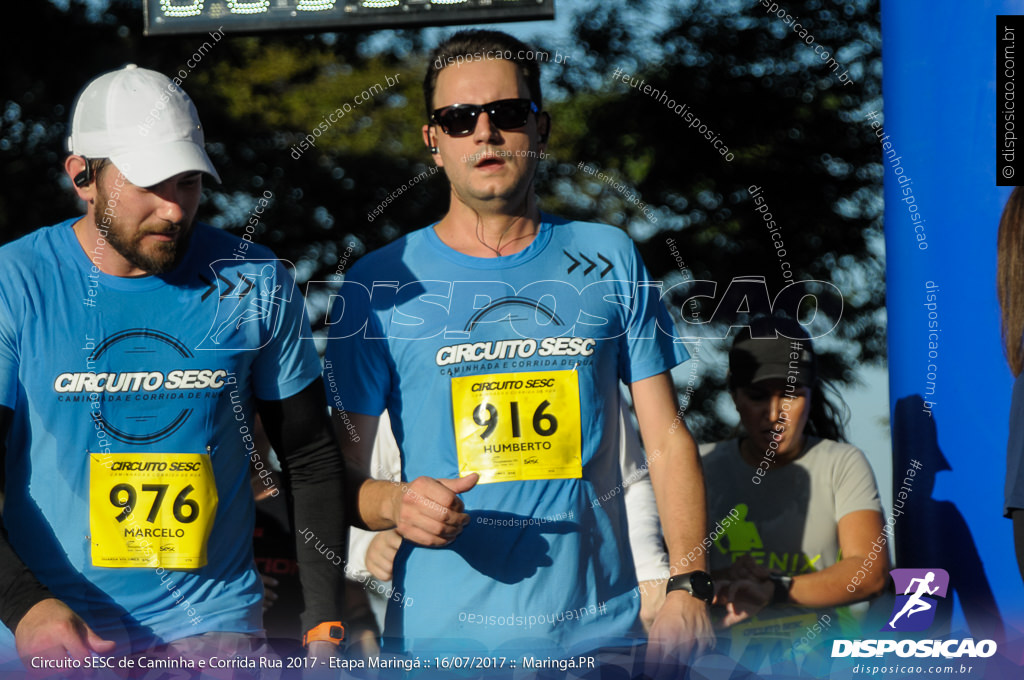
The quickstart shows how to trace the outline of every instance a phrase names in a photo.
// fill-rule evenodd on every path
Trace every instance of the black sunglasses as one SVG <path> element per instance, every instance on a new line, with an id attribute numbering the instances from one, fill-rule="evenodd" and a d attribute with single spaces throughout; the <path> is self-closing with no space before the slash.
<path id="1" fill-rule="evenodd" d="M 457 104 L 436 109 L 431 116 L 433 122 L 440 125 L 443 131 L 450 136 L 464 136 L 470 134 L 475 130 L 478 116 L 482 112 L 486 112 L 492 123 L 502 130 L 509 130 L 526 126 L 530 112 L 535 114 L 539 112 L 537 105 L 529 99 L 519 98 L 494 101 L 483 105 Z"/>

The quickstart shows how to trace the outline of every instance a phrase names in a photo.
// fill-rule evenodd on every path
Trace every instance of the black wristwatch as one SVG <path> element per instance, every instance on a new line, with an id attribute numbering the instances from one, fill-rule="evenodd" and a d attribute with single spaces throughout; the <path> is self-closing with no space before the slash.
<path id="1" fill-rule="evenodd" d="M 768 578 L 774 583 L 774 590 L 772 600 L 772 604 L 784 604 L 790 602 L 790 590 L 792 589 L 793 579 L 791 576 L 782 575 L 771 573 Z"/>
<path id="2" fill-rule="evenodd" d="M 703 571 L 694 571 L 688 573 L 675 576 L 669 578 L 666 588 L 666 594 L 676 590 L 684 590 L 693 596 L 709 604 L 714 600 L 714 586 L 711 576 L 707 573 Z"/>

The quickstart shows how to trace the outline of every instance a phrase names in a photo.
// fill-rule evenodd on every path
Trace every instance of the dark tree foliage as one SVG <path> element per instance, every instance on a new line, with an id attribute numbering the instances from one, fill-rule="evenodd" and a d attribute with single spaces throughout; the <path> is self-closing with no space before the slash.
<path id="1" fill-rule="evenodd" d="M 884 358 L 884 263 L 871 245 L 881 240 L 882 178 L 879 142 L 865 122 L 865 114 L 881 108 L 879 7 L 873 2 L 785 2 L 786 8 L 841 65 L 836 72 L 778 16 L 767 15 L 762 4 L 700 1 L 684 12 L 671 3 L 637 2 L 595 6 L 577 17 L 575 32 L 591 59 L 587 76 L 563 67 L 556 82 L 570 94 L 567 106 L 579 106 L 570 119 L 583 122 L 588 133 L 570 135 L 571 147 L 561 147 L 558 157 L 572 159 L 552 171 L 554 211 L 627 225 L 655 278 L 678 282 L 680 265 L 687 270 L 683 276 L 718 281 L 718 300 L 735 276 L 764 276 L 772 299 L 786 284 L 780 262 L 786 260 L 798 279 L 830 281 L 841 289 L 845 303 L 838 326 L 824 345 L 824 374 L 848 383 L 857 364 Z M 700 367 L 703 379 L 687 418 L 704 439 L 726 434 L 714 418 L 711 401 L 724 387 L 725 362 Z M 685 105 L 727 145 L 734 158 L 728 163 L 704 136 L 662 101 L 613 77 L 616 68 Z M 613 189 L 577 171 L 578 158 L 630 182 L 644 202 L 656 208 L 656 225 Z M 759 186 L 785 248 L 782 258 L 762 213 L 757 212 L 748 188 Z M 716 307 L 713 302 L 699 306 L 700 317 L 707 320 Z M 715 335 L 724 335 L 727 327 L 715 323 Z M 851 83 L 843 85 L 837 77 L 846 71 Z M 593 96 L 595 84 L 606 96 Z"/>
<path id="2" fill-rule="evenodd" d="M 131 62 L 174 76 L 204 42 L 212 43 L 201 61 L 181 83 L 201 112 L 210 154 L 224 182 L 220 186 L 208 180 L 200 218 L 239 232 L 263 193 L 270 190 L 275 200 L 258 224 L 256 240 L 275 249 L 280 256 L 299 264 L 304 279 L 336 270 L 337 260 L 331 253 L 346 241 L 367 239 L 354 253 L 381 245 L 397 235 L 393 229 L 371 228 L 365 216 L 383 197 L 426 168 L 429 156 L 418 141 L 419 100 L 406 101 L 418 93 L 419 63 L 414 71 L 395 56 L 424 49 L 416 32 L 391 31 L 390 52 L 370 59 L 359 56 L 359 47 L 369 36 L 360 34 L 232 36 L 217 43 L 204 36 L 142 37 L 142 13 L 137 2 L 113 2 L 100 12 L 89 12 L 82 0 L 76 0 L 64 11 L 47 2 L 25 3 L 24 18 L 3 28 L 8 53 L 25 56 L 0 75 L 3 111 L 0 146 L 5 185 L 0 212 L 0 232 L 6 241 L 76 213 L 75 199 L 62 169 L 71 103 L 82 86 L 95 75 Z M 317 140 L 317 146 L 296 158 L 291 150 L 327 116 L 363 90 L 399 72 L 401 85 L 356 108 Z M 419 224 L 424 218 L 423 199 L 433 197 L 433 215 L 442 213 L 446 196 L 436 190 L 437 179 L 410 191 L 412 199 L 392 208 L 394 223 Z M 39 26 L 57 38 L 40 45 Z"/>

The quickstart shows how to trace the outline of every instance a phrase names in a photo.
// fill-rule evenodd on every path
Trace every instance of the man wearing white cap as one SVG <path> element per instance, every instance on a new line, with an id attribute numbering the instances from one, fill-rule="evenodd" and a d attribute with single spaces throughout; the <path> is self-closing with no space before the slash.
<path id="1" fill-rule="evenodd" d="M 0 535 L 0 618 L 13 632 L 22 659 L 45 658 L 50 669 L 87 668 L 97 654 L 156 654 L 193 660 L 218 654 L 242 668 L 252 668 L 245 654 L 259 647 L 263 589 L 252 558 L 253 499 L 249 483 L 250 462 L 261 468 L 251 435 L 257 411 L 283 463 L 296 526 L 314 539 L 297 545 L 305 598 L 304 641 L 312 652 L 333 652 L 343 633 L 339 619 L 344 573 L 330 558 L 345 553 L 344 468 L 328 422 L 318 358 L 308 332 L 303 303 L 288 272 L 269 250 L 253 244 L 240 259 L 239 238 L 195 221 L 203 173 L 220 180 L 204 149 L 204 136 L 195 108 L 188 96 L 165 76 L 131 65 L 95 78 L 79 95 L 74 108 L 65 169 L 86 209 L 85 215 L 39 230 L 0 249 L 0 441 L 6 445 L 5 535 Z"/>

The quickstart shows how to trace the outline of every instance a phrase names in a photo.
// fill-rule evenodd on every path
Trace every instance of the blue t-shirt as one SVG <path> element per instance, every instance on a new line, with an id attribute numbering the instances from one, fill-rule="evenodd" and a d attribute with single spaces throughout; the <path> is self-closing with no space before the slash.
<path id="1" fill-rule="evenodd" d="M 329 402 L 335 409 L 377 416 L 387 408 L 402 456 L 402 478 L 456 478 L 477 470 L 493 483 L 480 483 L 461 496 L 473 520 L 452 544 L 440 550 L 404 543 L 396 558 L 385 636 L 412 651 L 454 649 L 463 644 L 492 650 L 547 644 L 569 650 L 621 643 L 635 632 L 639 602 L 631 592 L 636 584 L 628 541 L 618 456 L 619 381 L 630 383 L 664 372 L 688 357 L 660 300 L 660 282 L 652 282 L 633 243 L 623 231 L 606 225 L 568 221 L 545 214 L 535 239 L 521 252 L 498 258 L 475 258 L 446 246 L 429 226 L 361 258 L 342 284 L 333 303 L 324 375 Z"/>
<path id="2" fill-rule="evenodd" d="M 289 274 L 271 252 L 206 225 L 196 225 L 185 258 L 171 273 L 128 279 L 102 273 L 90 260 L 112 246 L 101 240 L 91 254 L 82 249 L 68 221 L 35 232 L 0 249 L 0 404 L 15 411 L 7 442 L 4 522 L 13 548 L 39 580 L 80 615 L 100 636 L 118 641 L 121 653 L 209 631 L 259 632 L 262 587 L 253 565 L 252 540 L 254 509 L 249 479 L 255 399 L 280 400 L 301 391 L 320 375 L 320 366 L 308 329 L 302 298 Z M 90 511 L 115 515 L 134 493 L 134 517 L 126 517 L 124 542 L 137 547 L 157 530 L 149 519 L 154 507 L 171 506 L 184 523 L 204 510 L 174 478 L 158 504 L 159 489 L 129 475 L 118 478 L 125 484 L 101 499 L 90 483 L 100 484 L 94 454 L 106 454 L 106 470 L 124 468 L 130 454 L 156 455 L 172 453 L 208 456 L 218 500 L 207 545 L 207 566 L 190 569 L 95 566 Z M 172 542 L 151 541 L 163 552 L 178 550 Z M 141 467 L 162 458 L 142 458 Z"/>

